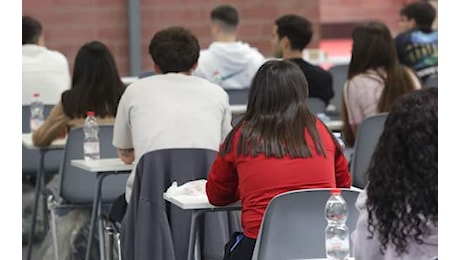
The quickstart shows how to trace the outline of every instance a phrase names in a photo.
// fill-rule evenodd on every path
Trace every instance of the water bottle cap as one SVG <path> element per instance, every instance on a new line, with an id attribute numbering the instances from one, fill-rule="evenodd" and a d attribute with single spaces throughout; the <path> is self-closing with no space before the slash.
<path id="1" fill-rule="evenodd" d="M 341 194 L 341 189 L 336 188 L 332 188 L 331 190 L 331 194 L 336 195 Z"/>
<path id="2" fill-rule="evenodd" d="M 33 96 L 35 97 L 39 97 L 41 95 L 38 93 L 34 93 Z"/>
<path id="3" fill-rule="evenodd" d="M 87 111 L 87 116 L 95 116 L 95 115 L 94 111 Z"/>

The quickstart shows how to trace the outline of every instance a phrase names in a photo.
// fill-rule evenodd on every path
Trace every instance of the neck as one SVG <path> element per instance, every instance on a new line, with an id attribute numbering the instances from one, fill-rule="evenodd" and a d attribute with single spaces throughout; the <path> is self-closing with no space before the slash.
<path id="1" fill-rule="evenodd" d="M 288 59 L 303 58 L 303 52 L 300 50 L 296 50 L 287 49 L 283 50 L 283 59 Z"/>
<path id="2" fill-rule="evenodd" d="M 216 35 L 215 40 L 215 41 L 220 42 L 235 42 L 236 40 L 236 34 L 224 34 L 223 33 Z"/>

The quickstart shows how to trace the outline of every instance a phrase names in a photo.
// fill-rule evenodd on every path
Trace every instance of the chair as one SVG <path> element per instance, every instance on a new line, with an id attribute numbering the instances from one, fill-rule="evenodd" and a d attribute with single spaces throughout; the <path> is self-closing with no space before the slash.
<path id="1" fill-rule="evenodd" d="M 131 198 L 121 228 L 121 249 L 122 259 L 140 260 L 145 259 L 157 259 L 180 260 L 187 259 L 188 245 L 191 222 L 191 211 L 181 209 L 163 200 L 163 194 L 174 180 L 180 185 L 192 180 L 205 179 L 216 156 L 216 151 L 205 149 L 185 149 L 167 149 L 148 152 L 142 156 L 137 165 Z M 230 239 L 232 230 L 240 231 L 239 217 L 236 212 L 214 212 L 204 214 L 204 230 L 200 230 L 201 238 L 199 243 L 202 247 L 203 257 L 197 259 L 223 259 L 224 244 Z M 229 227 L 229 221 L 236 224 Z"/>
<path id="2" fill-rule="evenodd" d="M 324 113 L 325 111 L 326 106 L 324 102 L 319 98 L 313 97 L 309 97 L 307 101 L 307 104 L 309 109 L 312 113 L 317 114 Z"/>
<path id="3" fill-rule="evenodd" d="M 51 214 L 54 249 L 57 257 L 57 232 L 55 220 L 55 214 L 57 210 L 62 209 L 76 208 L 77 207 L 91 208 L 93 201 L 95 191 L 96 175 L 75 167 L 71 165 L 71 161 L 77 159 L 83 159 L 83 145 L 84 137 L 83 126 L 69 130 L 68 134 L 62 162 L 59 172 L 60 177 L 58 194 L 52 194 L 48 200 L 48 206 Z M 124 191 L 129 173 L 113 174 L 106 177 L 102 185 L 101 194 L 102 206 L 106 208 L 120 196 Z M 110 158 L 117 157 L 116 148 L 112 145 L 113 133 L 113 125 L 99 125 L 99 131 L 100 153 L 101 158 Z M 99 234 L 102 234 L 102 222 L 100 226 Z M 104 238 L 100 237 L 101 247 Z"/>
<path id="4" fill-rule="evenodd" d="M 358 130 L 358 131 L 354 147 L 354 150 L 350 164 L 350 171 L 352 175 L 352 186 L 357 187 L 362 189 L 366 186 L 367 180 L 367 171 L 370 164 L 371 158 L 373 154 L 378 141 L 383 131 L 387 113 L 381 113 L 376 115 L 365 118 L 362 122 Z"/>
<path id="5" fill-rule="evenodd" d="M 248 100 L 248 97 L 250 88 L 248 87 L 249 88 L 237 89 L 224 89 L 227 93 L 229 96 L 229 104 L 232 105 L 238 105 L 247 104 Z"/>
<path id="6" fill-rule="evenodd" d="M 257 260 L 301 259 L 318 258 L 323 258 L 326 256 L 325 243 L 325 230 L 327 223 L 324 215 L 326 202 L 331 194 L 329 189 L 304 189 L 283 193 L 273 198 L 269 204 L 265 212 L 256 242 L 252 259 Z M 342 189 L 342 195 L 347 203 L 348 209 L 347 227 L 348 225 L 350 235 L 355 229 L 359 213 L 354 204 L 360 192 L 354 190 Z M 350 243 L 350 254 L 352 254 L 352 246 Z"/>
<path id="7" fill-rule="evenodd" d="M 439 75 L 436 74 L 432 75 L 425 79 L 424 83 L 423 81 L 423 86 L 426 88 L 433 87 L 437 88 L 438 86 L 438 76 Z"/>
<path id="8" fill-rule="evenodd" d="M 39 161 L 40 156 L 38 150 L 32 150 L 28 149 L 23 146 L 22 149 L 22 172 L 23 176 L 27 175 L 31 175 L 35 176 L 37 172 L 37 168 Z M 51 150 L 46 153 L 44 164 L 45 166 L 45 174 L 56 174 L 59 170 L 60 164 L 62 159 L 63 151 L 61 150 Z M 30 105 L 22 105 L 22 133 L 30 133 Z M 47 118 L 54 105 L 44 105 L 44 117 Z"/>
<path id="9" fill-rule="evenodd" d="M 327 114 L 332 117 L 340 118 L 342 110 L 342 101 L 343 91 L 344 85 L 347 79 L 349 64 L 340 64 L 330 67 L 328 71 L 332 74 L 333 82 L 334 97 L 330 100 L 331 110 L 328 109 Z"/>

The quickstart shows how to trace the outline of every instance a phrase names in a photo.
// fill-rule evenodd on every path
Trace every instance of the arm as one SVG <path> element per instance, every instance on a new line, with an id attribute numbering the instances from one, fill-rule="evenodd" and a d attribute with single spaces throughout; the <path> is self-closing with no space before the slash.
<path id="1" fill-rule="evenodd" d="M 336 187 L 341 188 L 350 188 L 351 184 L 351 177 L 348 166 L 348 162 L 343 152 L 340 148 L 336 147 L 335 160 L 335 169 Z"/>
<path id="2" fill-rule="evenodd" d="M 134 149 L 117 149 L 117 154 L 119 158 L 123 161 L 123 163 L 127 164 L 131 164 L 134 162 L 135 158 L 134 153 Z"/>
<path id="3" fill-rule="evenodd" d="M 232 115 L 229 104 L 228 99 L 229 101 L 228 95 L 227 93 L 227 99 L 225 106 L 224 113 L 222 121 L 221 130 L 221 143 L 223 142 L 228 134 L 232 129 L 232 124 L 231 126 L 232 119 Z"/>
<path id="4" fill-rule="evenodd" d="M 210 203 L 217 206 L 221 206 L 229 204 L 238 200 L 238 176 L 236 170 L 234 166 L 234 162 L 231 154 L 227 154 L 223 157 L 218 154 L 212 166 L 207 180 L 206 187 L 206 193 L 208 197 Z"/>
<path id="5" fill-rule="evenodd" d="M 67 128 L 67 124 L 70 119 L 64 114 L 63 107 L 61 102 L 60 102 L 54 106 L 50 113 L 50 114 L 41 127 L 32 133 L 32 140 L 34 145 L 40 147 L 45 147 L 50 145 L 52 141 L 62 136 L 65 132 Z"/>

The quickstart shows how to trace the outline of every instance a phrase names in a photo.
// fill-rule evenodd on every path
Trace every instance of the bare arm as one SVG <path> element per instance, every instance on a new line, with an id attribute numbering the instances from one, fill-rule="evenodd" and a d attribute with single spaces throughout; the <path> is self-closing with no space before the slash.
<path id="1" fill-rule="evenodd" d="M 117 153 L 119 158 L 126 164 L 131 164 L 134 162 L 135 158 L 134 153 L 134 149 L 130 148 L 132 149 L 117 149 Z"/>

